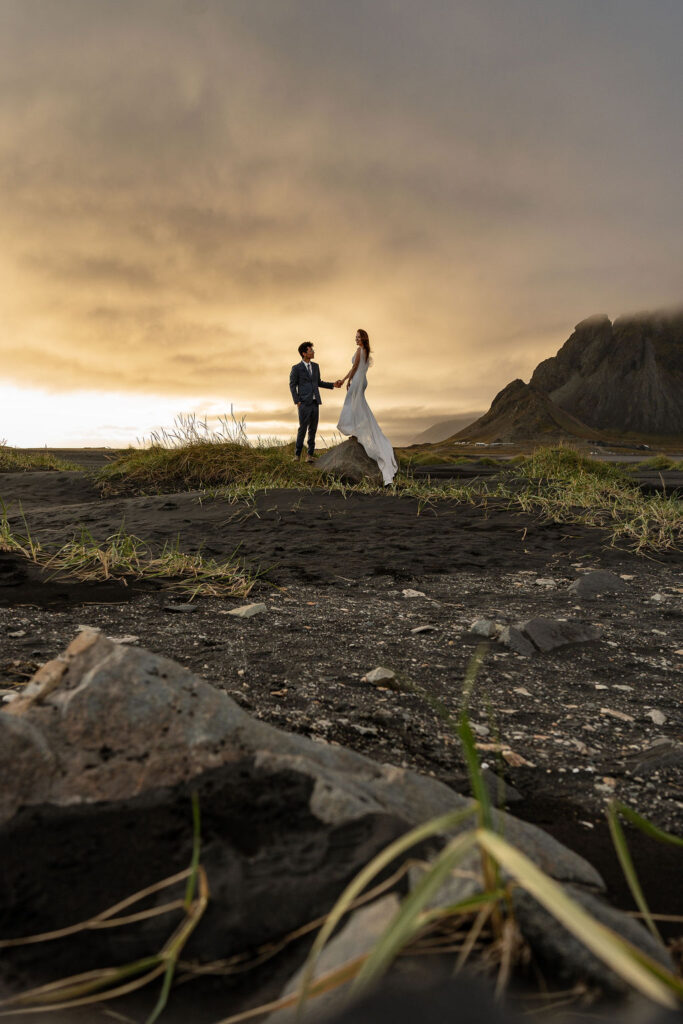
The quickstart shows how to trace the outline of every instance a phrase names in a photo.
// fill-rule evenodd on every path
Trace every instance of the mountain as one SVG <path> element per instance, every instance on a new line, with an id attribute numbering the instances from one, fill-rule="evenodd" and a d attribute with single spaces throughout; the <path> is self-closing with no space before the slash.
<path id="1" fill-rule="evenodd" d="M 683 309 L 675 312 L 646 313 L 618 318 L 613 324 L 606 315 L 593 316 L 580 322 L 557 354 L 539 364 L 532 375 L 531 386 L 547 394 L 556 405 L 591 427 L 621 433 L 633 432 L 656 435 L 683 435 Z"/>
<path id="2" fill-rule="evenodd" d="M 571 437 L 587 439 L 599 438 L 601 432 L 589 427 L 555 403 L 542 391 L 530 384 L 526 384 L 518 378 L 506 386 L 494 399 L 488 412 L 454 436 L 453 440 L 490 441 L 549 440 L 553 441 Z"/>
<path id="3" fill-rule="evenodd" d="M 483 415 L 482 411 L 473 411 L 475 412 L 464 413 L 436 423 L 416 436 L 410 443 L 410 445 L 429 443 L 437 443 L 451 437 L 458 431 L 468 424 L 472 423 L 474 420 Z"/>

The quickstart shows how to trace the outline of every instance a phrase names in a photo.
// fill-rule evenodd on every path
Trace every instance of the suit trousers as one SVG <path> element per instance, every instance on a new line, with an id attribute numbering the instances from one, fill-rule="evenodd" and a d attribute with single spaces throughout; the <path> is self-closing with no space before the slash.
<path id="1" fill-rule="evenodd" d="M 306 432 L 308 431 L 308 444 L 307 446 L 308 454 L 312 456 L 314 454 L 316 433 L 319 419 L 319 407 L 316 401 L 303 402 L 298 406 L 299 422 L 299 428 L 296 440 L 296 457 L 300 456 L 302 452 Z"/>

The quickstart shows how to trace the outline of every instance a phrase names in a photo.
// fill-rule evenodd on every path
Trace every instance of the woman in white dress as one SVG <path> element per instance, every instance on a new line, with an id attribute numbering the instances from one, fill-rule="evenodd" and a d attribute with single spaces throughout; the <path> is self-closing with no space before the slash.
<path id="1" fill-rule="evenodd" d="M 391 444 L 381 430 L 365 398 L 365 390 L 367 386 L 367 371 L 370 360 L 370 344 L 367 332 L 359 328 L 356 334 L 356 352 L 353 357 L 351 369 L 339 383 L 343 384 L 347 379 L 347 393 L 337 427 L 341 433 L 356 438 L 370 457 L 378 463 L 385 486 L 390 485 L 397 471 L 397 464 Z"/>

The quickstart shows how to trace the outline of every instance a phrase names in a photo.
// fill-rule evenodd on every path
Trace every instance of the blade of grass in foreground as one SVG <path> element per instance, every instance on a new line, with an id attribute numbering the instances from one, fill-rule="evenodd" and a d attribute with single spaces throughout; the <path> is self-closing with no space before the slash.
<path id="1" fill-rule="evenodd" d="M 648 928 L 654 937 L 659 943 L 663 944 L 661 936 L 654 922 L 644 896 L 631 856 L 623 829 L 619 820 L 619 813 L 613 801 L 607 806 L 607 817 L 613 843 L 623 872 L 634 900 L 639 909 Z"/>
<path id="2" fill-rule="evenodd" d="M 445 834 L 476 814 L 478 808 L 474 805 L 463 810 L 446 814 L 422 824 L 400 837 L 375 856 L 372 860 L 348 885 L 331 910 L 313 945 L 303 968 L 300 990 L 298 996 L 297 1011 L 300 1016 L 305 1003 L 311 992 L 313 975 L 320 953 L 339 922 L 349 909 L 355 899 L 377 875 L 396 858 L 424 840 L 440 834 Z"/>
<path id="3" fill-rule="evenodd" d="M 535 898 L 568 930 L 627 983 L 655 1002 L 673 1009 L 678 1007 L 677 996 L 683 999 L 683 983 L 670 972 L 595 919 L 567 895 L 559 884 L 547 876 L 527 857 L 498 835 L 488 830 L 478 829 L 478 841 L 515 880 Z"/>
<path id="4" fill-rule="evenodd" d="M 421 914 L 426 904 L 447 879 L 451 872 L 463 859 L 476 843 L 476 832 L 472 830 L 457 837 L 449 843 L 430 867 L 418 884 L 403 902 L 397 914 L 376 944 L 357 976 L 352 988 L 354 994 L 365 988 L 384 972 L 394 958 L 422 927 Z"/>

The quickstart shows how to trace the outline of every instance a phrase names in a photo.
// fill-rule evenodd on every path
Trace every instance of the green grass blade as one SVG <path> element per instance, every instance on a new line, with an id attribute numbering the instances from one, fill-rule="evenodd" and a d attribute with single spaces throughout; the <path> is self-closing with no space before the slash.
<path id="1" fill-rule="evenodd" d="M 473 830 L 457 837 L 448 844 L 407 898 L 403 902 L 397 914 L 377 943 L 356 977 L 351 990 L 355 994 L 364 989 L 382 974 L 400 951 L 424 924 L 420 917 L 425 905 L 440 888 L 454 868 L 476 844 L 476 832 Z"/>
<path id="2" fill-rule="evenodd" d="M 643 833 L 660 842 L 663 842 L 683 847 L 683 838 L 678 837 L 660 829 L 626 805 L 614 800 L 613 804 L 617 813 L 626 819 Z"/>
<path id="3" fill-rule="evenodd" d="M 623 872 L 634 900 L 642 914 L 646 924 L 652 934 L 657 941 L 663 944 L 661 936 L 652 918 L 636 873 L 625 836 L 619 820 L 618 811 L 613 801 L 607 806 L 607 817 L 613 843 Z"/>
<path id="4" fill-rule="evenodd" d="M 299 1016 L 310 993 L 314 971 L 321 952 L 329 938 L 354 901 L 377 875 L 399 856 L 426 839 L 436 835 L 447 833 L 475 815 L 477 810 L 475 803 L 469 808 L 443 815 L 417 826 L 393 842 L 378 854 L 356 876 L 348 885 L 330 911 L 314 942 L 303 969 L 297 1005 Z"/>
<path id="5" fill-rule="evenodd" d="M 185 905 L 188 910 L 195 897 L 197 885 L 201 843 L 201 819 L 198 793 L 194 790 L 191 797 L 192 803 L 193 829 L 193 848 L 190 866 L 191 872 L 187 880 L 185 896 Z"/>
<path id="6" fill-rule="evenodd" d="M 592 917 L 566 894 L 561 886 L 542 872 L 532 861 L 500 836 L 488 830 L 480 829 L 478 833 L 479 842 L 514 879 L 540 903 L 569 931 L 628 984 L 655 1002 L 673 1009 L 678 1007 L 676 996 L 683 999 L 683 983 L 670 972 Z"/>

